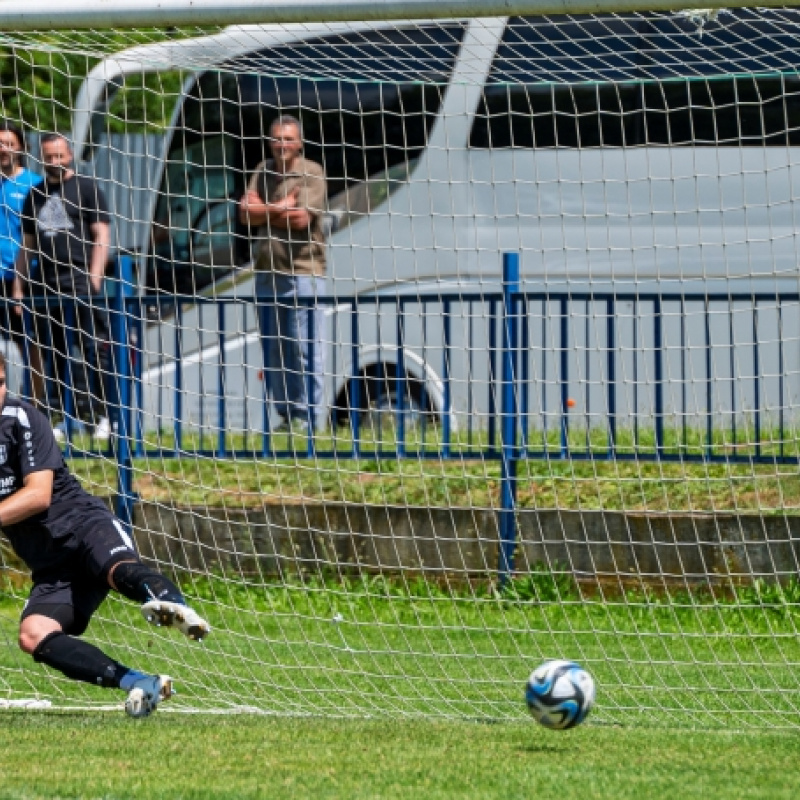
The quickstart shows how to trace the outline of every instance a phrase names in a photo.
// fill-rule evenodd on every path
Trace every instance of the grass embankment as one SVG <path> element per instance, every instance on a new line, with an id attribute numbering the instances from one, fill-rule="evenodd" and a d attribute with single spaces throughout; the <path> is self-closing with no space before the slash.
<path id="1" fill-rule="evenodd" d="M 465 451 L 448 461 L 412 455 L 402 460 L 367 458 L 308 458 L 302 443 L 295 457 L 262 456 L 254 450 L 252 457 L 218 458 L 191 455 L 191 447 L 184 458 L 145 457 L 134 460 L 134 487 L 143 500 L 186 506 L 253 508 L 265 504 L 332 502 L 378 505 L 488 509 L 500 507 L 500 463 Z M 643 512 L 676 512 L 800 513 L 800 467 L 790 464 L 556 460 L 548 460 L 522 460 L 518 468 L 518 507 L 522 509 L 596 509 Z M 90 491 L 109 496 L 116 491 L 116 464 L 108 459 L 72 458 L 69 465 Z"/>

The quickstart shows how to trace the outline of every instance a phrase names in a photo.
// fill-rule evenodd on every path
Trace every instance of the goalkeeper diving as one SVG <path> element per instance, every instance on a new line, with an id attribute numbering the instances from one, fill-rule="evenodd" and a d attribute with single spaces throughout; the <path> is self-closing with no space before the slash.
<path id="1" fill-rule="evenodd" d="M 173 681 L 169 676 L 148 674 L 123 665 L 81 638 L 95 612 L 112 589 L 139 604 L 148 623 L 176 628 L 192 640 L 202 640 L 210 631 L 208 623 L 187 605 L 179 589 L 166 577 L 141 562 L 132 538 L 102 500 L 87 493 L 67 468 L 47 418 L 32 405 L 7 394 L 5 358 L 0 353 L 0 526 L 17 554 L 31 569 L 33 586 L 21 614 L 19 646 L 35 660 L 57 670 L 70 679 L 126 692 L 125 711 L 132 717 L 146 717 L 173 694 Z"/>

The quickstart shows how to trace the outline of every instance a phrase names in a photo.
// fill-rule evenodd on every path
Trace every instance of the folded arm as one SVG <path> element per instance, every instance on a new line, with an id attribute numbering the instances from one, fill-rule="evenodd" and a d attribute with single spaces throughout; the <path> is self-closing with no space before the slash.
<path id="1" fill-rule="evenodd" d="M 303 210 L 297 208 L 297 200 L 298 190 L 294 190 L 288 193 L 286 197 L 273 203 L 268 203 L 263 200 L 258 193 L 252 190 L 248 190 L 240 202 L 239 211 L 239 218 L 242 223 L 257 226 L 268 224 L 285 228 L 290 226 L 287 222 L 291 214 Z"/>
<path id="2" fill-rule="evenodd" d="M 279 228 L 296 230 L 308 228 L 317 213 L 321 213 L 322 209 L 313 207 L 312 202 L 319 193 L 315 186 L 310 190 L 305 187 L 297 187 L 291 190 L 284 199 L 273 203 L 266 203 L 257 192 L 251 190 L 247 192 L 240 203 L 239 214 L 241 223 L 257 226 L 268 224 Z M 324 181 L 322 187 L 322 199 L 324 199 Z M 312 179 L 310 183 L 316 183 L 318 179 Z"/>

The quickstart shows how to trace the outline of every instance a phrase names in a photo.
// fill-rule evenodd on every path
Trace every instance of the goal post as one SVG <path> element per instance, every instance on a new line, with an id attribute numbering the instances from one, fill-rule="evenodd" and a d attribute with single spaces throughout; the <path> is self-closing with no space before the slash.
<path id="1" fill-rule="evenodd" d="M 214 631 L 200 647 L 144 627 L 138 609 L 112 594 L 85 634 L 122 663 L 175 676 L 177 710 L 520 720 L 525 678 L 544 659 L 577 660 L 597 681 L 599 723 L 780 727 L 797 726 L 800 523 L 800 272 L 796 228 L 800 190 L 800 11 L 778 7 L 681 10 L 676 6 L 455 3 L 47 2 L 28 1 L 24 11 L 0 2 L 0 116 L 20 125 L 27 138 L 26 167 L 42 175 L 42 137 L 57 130 L 68 136 L 78 173 L 89 177 L 109 207 L 111 253 L 102 299 L 63 291 L 45 300 L 41 273 L 24 305 L 24 336 L 1 330 L 12 392 L 32 394 L 38 368 L 47 380 L 40 401 L 63 436 L 67 463 L 88 490 L 115 503 L 146 561 L 175 578 Z M 16 650 L 16 624 L 31 578 L 0 539 L 0 706 L 48 702 L 60 707 L 108 707 L 109 693 L 64 680 Z M 60 361 L 37 325 L 56 303 L 67 328 Z M 247 191 L 285 208 L 284 223 L 248 222 Z M 108 317 L 107 339 L 83 332 L 80 311 L 89 301 Z M 276 168 L 282 137 L 302 143 L 288 174 Z M 95 345 L 108 348 L 99 376 L 86 369 Z M 109 439 L 88 405 L 107 413 Z M 43 348 L 42 368 L 30 360 L 33 345 Z"/>
<path id="2" fill-rule="evenodd" d="M 491 17 L 517 15 L 586 14 L 685 10 L 679 0 L 636 0 L 605 2 L 594 0 L 446 0 L 434 3 L 429 0 L 382 0 L 378 3 L 367 0 L 304 0 L 298 3 L 287 0 L 162 0 L 105 0 L 74 2 L 67 0 L 31 0 L 24 11 L 8 2 L 0 5 L 0 30 L 29 31 L 76 29 L 151 28 L 175 26 L 286 24 L 317 22 L 350 22 Z M 748 8 L 744 0 L 723 3 L 709 2 L 702 11 L 724 8 Z M 783 7 L 781 3 L 767 0 L 760 8 Z"/>

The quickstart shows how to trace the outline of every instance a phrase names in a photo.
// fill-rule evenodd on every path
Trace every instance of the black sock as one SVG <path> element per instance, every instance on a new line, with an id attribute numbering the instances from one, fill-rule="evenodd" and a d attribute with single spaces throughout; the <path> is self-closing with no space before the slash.
<path id="1" fill-rule="evenodd" d="M 33 659 L 59 671 L 71 679 L 109 688 L 119 688 L 119 682 L 128 669 L 107 656 L 96 647 L 84 641 L 58 631 L 48 635 L 38 645 L 33 654 Z"/>
<path id="2" fill-rule="evenodd" d="M 165 576 L 140 562 L 123 562 L 118 564 L 114 570 L 112 579 L 117 591 L 125 597 L 139 603 L 144 603 L 150 600 L 163 600 L 183 604 L 185 601 L 179 589 Z"/>

